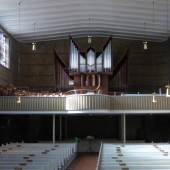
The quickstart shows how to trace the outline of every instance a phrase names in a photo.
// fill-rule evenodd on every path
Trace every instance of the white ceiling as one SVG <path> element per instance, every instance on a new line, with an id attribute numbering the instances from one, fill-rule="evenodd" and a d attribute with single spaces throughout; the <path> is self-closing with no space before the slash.
<path id="1" fill-rule="evenodd" d="M 119 38 L 138 39 L 144 40 L 145 39 L 152 41 L 164 41 L 169 37 L 170 33 L 169 25 L 170 17 L 170 0 L 18 0 L 0 0 L 0 25 L 15 37 L 17 40 L 25 42 L 58 39 L 64 38 L 70 36 L 77 37 L 90 35 L 97 36 L 111 36 Z M 17 3 L 21 2 L 19 6 Z"/>

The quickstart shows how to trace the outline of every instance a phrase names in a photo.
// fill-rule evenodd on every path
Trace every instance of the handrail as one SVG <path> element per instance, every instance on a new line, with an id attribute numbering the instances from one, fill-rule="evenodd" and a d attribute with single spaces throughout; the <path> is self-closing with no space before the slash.
<path id="1" fill-rule="evenodd" d="M 101 140 L 101 143 L 99 153 L 98 159 L 97 163 L 96 170 L 99 170 L 100 162 L 101 154 L 103 146 L 103 142 Z"/>
<path id="2" fill-rule="evenodd" d="M 71 90 L 64 93 L 65 95 L 68 95 L 69 93 L 74 92 L 74 94 L 86 94 L 87 92 L 94 92 L 94 94 L 96 93 L 96 90 L 91 90 L 91 89 L 75 89 L 75 90 Z M 84 93 L 83 93 L 84 92 Z M 86 92 L 86 93 L 85 92 Z"/>

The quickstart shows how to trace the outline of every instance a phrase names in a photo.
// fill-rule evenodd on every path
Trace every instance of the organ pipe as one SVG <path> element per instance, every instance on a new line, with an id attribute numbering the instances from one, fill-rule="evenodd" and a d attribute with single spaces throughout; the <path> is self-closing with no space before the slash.
<path id="1" fill-rule="evenodd" d="M 81 55 L 80 52 L 80 51 L 74 41 L 71 38 L 70 43 L 70 65 L 70 71 L 75 72 L 81 72 L 85 73 L 92 72 L 98 72 L 96 73 L 106 72 L 106 73 L 111 71 L 112 67 L 112 43 L 111 39 L 108 41 L 106 45 L 103 49 L 102 53 L 97 57 L 95 51 L 91 48 L 87 51 L 86 56 L 86 58 Z M 79 69 L 80 67 L 80 71 Z M 87 71 L 86 69 L 87 67 Z"/>

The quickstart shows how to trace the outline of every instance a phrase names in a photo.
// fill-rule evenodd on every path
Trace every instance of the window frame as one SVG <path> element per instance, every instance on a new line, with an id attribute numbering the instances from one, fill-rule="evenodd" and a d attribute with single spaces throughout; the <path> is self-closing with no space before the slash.
<path id="1" fill-rule="evenodd" d="M 11 58 L 11 52 L 10 48 L 11 50 L 10 45 L 10 38 L 1 28 L 0 30 L 0 34 L 2 34 L 5 39 L 5 41 L 4 46 L 6 46 L 6 40 L 8 41 L 8 56 L 6 56 L 7 55 L 5 51 L 5 58 L 4 56 L 5 63 L 4 61 L 4 64 L 0 58 L 0 66 L 6 68 L 4 69 L 8 69 L 8 71 L 11 67 L 10 63 L 11 61 L 10 62 Z M 3 47 L 5 48 L 6 51 L 6 47 Z"/>

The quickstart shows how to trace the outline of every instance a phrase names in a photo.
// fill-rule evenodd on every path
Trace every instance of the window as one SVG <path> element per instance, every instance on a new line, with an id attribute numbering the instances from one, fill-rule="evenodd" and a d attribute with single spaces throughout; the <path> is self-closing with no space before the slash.
<path id="1" fill-rule="evenodd" d="M 7 68 L 11 67 L 10 66 L 9 55 L 9 39 L 4 33 L 0 32 L 0 64 Z"/>

